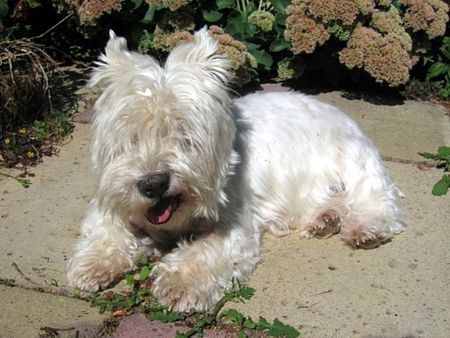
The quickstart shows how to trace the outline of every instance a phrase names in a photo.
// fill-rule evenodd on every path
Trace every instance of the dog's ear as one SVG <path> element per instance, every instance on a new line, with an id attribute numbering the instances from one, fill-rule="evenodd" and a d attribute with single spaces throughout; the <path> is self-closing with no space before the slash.
<path id="1" fill-rule="evenodd" d="M 218 43 L 208 32 L 206 26 L 194 33 L 193 41 L 189 43 L 185 43 L 178 46 L 170 53 L 165 64 L 165 68 L 167 72 L 175 72 L 180 69 L 189 69 L 202 72 L 211 75 L 224 84 L 228 83 L 231 77 L 230 68 L 230 62 L 225 56 L 218 53 Z"/>
<path id="2" fill-rule="evenodd" d="M 89 85 L 93 86 L 98 85 L 102 87 L 114 82 L 118 83 L 126 77 L 144 69 L 148 70 L 149 74 L 153 69 L 157 72 L 162 71 L 159 65 L 152 57 L 129 51 L 127 47 L 127 42 L 125 38 L 121 37 L 117 37 L 114 31 L 110 30 L 109 33 L 110 37 L 105 49 L 105 53 L 99 56 L 99 61 L 95 62 L 96 67 L 94 69 Z"/>

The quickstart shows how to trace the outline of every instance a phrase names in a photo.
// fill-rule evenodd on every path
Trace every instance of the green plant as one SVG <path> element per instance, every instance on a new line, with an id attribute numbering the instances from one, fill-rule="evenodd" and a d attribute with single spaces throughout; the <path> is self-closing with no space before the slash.
<path id="1" fill-rule="evenodd" d="M 450 97 L 450 37 L 447 36 L 443 38 L 442 43 L 439 49 L 437 54 L 436 59 L 432 58 L 424 58 L 424 64 L 431 63 L 429 67 L 427 72 L 426 81 L 432 83 L 434 86 L 439 88 L 437 95 L 440 98 L 446 98 Z"/>
<path id="2" fill-rule="evenodd" d="M 34 120 L 34 126 L 36 133 L 35 137 L 39 140 L 43 140 L 49 137 L 54 136 L 60 137 L 69 134 L 73 128 L 73 126 L 70 122 L 67 114 L 53 108 L 48 117 L 44 120 Z"/>
<path id="3" fill-rule="evenodd" d="M 438 162 L 437 165 L 439 168 L 443 168 L 444 172 L 450 172 L 450 147 L 446 146 L 442 146 L 438 148 L 437 153 L 427 153 L 429 152 L 418 153 L 425 158 L 434 160 Z M 434 185 L 432 190 L 432 194 L 436 196 L 441 196 L 447 194 L 448 190 L 450 186 L 450 174 L 444 174 L 440 180 Z"/>
<path id="4" fill-rule="evenodd" d="M 247 0 L 215 0 L 216 8 L 208 12 L 203 11 L 203 18 L 206 22 L 224 27 L 224 32 L 245 43 L 248 50 L 252 55 L 260 66 L 266 71 L 270 71 L 274 62 L 274 58 L 283 59 L 284 57 L 281 53 L 290 49 L 290 44 L 284 38 L 285 21 L 287 16 L 285 9 L 291 1 L 285 0 L 260 0 L 256 2 Z"/>
<path id="5" fill-rule="evenodd" d="M 21 184 L 23 188 L 29 188 L 31 184 L 31 182 L 29 179 L 25 179 L 18 176 L 15 176 L 0 172 L 0 176 L 2 176 L 14 179 L 15 180 L 20 184 Z"/>
<path id="6" fill-rule="evenodd" d="M 126 284 L 132 289 L 128 292 L 122 293 L 106 292 L 102 294 L 96 293 L 90 296 L 91 305 L 98 307 L 100 312 L 111 311 L 124 311 L 128 313 L 134 312 L 138 309 L 145 314 L 149 320 L 158 320 L 165 323 L 184 321 L 191 328 L 186 333 L 177 332 L 176 337 L 181 338 L 185 338 L 195 336 L 202 336 L 204 330 L 209 328 L 218 327 L 225 325 L 231 325 L 239 330 L 238 337 L 246 337 L 245 329 L 256 330 L 263 331 L 270 336 L 282 336 L 290 338 L 298 337 L 299 333 L 296 329 L 283 323 L 276 319 L 271 323 L 261 316 L 258 321 L 254 321 L 249 317 L 245 316 L 236 310 L 230 309 L 222 311 L 224 305 L 230 302 L 244 302 L 250 299 L 254 294 L 254 289 L 245 285 L 240 284 L 238 280 L 233 281 L 232 286 L 219 301 L 211 312 L 202 313 L 198 312 L 183 313 L 171 311 L 158 303 L 156 298 L 152 295 L 150 291 L 152 280 L 148 278 L 154 265 L 144 258 L 136 262 L 139 267 L 135 273 L 125 275 Z"/>
<path id="7" fill-rule="evenodd" d="M 16 286 L 16 284 L 14 283 L 16 283 L 14 279 L 6 279 L 0 278 L 0 285 L 11 287 Z"/>
<path id="8" fill-rule="evenodd" d="M 420 58 L 431 46 L 430 41 L 435 38 L 444 35 L 448 18 L 449 6 L 442 0 L 426 0 L 422 1 L 408 0 L 388 0 L 382 1 L 360 0 L 332 0 L 328 1 L 316 0 L 292 0 L 292 4 L 286 9 L 289 15 L 287 19 L 285 36 L 292 44 L 292 54 L 300 56 L 315 53 L 318 47 L 324 45 L 330 48 L 329 57 L 339 56 L 339 62 L 349 69 L 362 69 L 378 82 L 385 83 L 392 87 L 396 87 L 406 83 L 409 79 L 411 70 Z"/>

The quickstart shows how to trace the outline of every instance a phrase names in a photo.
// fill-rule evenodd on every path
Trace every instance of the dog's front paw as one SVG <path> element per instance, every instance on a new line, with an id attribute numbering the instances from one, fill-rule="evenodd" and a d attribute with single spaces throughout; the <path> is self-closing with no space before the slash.
<path id="1" fill-rule="evenodd" d="M 67 278 L 70 286 L 78 288 L 82 290 L 93 292 L 98 291 L 107 287 L 115 281 L 126 272 L 135 268 L 134 265 L 123 259 L 114 260 L 110 258 L 106 259 L 99 253 L 90 252 L 86 254 L 80 253 L 76 255 L 69 261 L 67 271 Z"/>
<path id="2" fill-rule="evenodd" d="M 207 268 L 188 262 L 183 262 L 183 264 L 178 264 L 173 262 L 167 263 L 161 262 L 152 270 L 152 275 L 155 279 L 153 285 L 153 294 L 157 297 L 159 302 L 174 311 L 187 312 L 191 310 L 202 311 L 206 311 L 216 304 L 224 294 L 224 290 L 223 286 Z"/>

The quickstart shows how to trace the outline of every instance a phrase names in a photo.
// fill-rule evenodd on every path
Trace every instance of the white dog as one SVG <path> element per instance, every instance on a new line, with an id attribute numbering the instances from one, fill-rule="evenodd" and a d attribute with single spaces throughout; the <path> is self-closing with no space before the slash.
<path id="1" fill-rule="evenodd" d="M 261 235 L 264 230 L 280 235 L 296 232 L 305 237 L 328 237 L 340 231 L 343 241 L 353 247 L 373 248 L 404 229 L 396 200 L 398 192 L 388 175 L 373 144 L 351 119 L 335 107 L 298 93 L 256 93 L 231 101 L 227 86 L 230 76 L 228 59 L 217 53 L 217 42 L 203 29 L 195 33 L 193 42 L 180 45 L 174 49 L 162 67 L 151 57 L 128 51 L 125 38 L 118 38 L 111 32 L 105 55 L 101 56 L 90 84 L 101 86 L 102 92 L 96 103 L 93 142 L 93 162 L 98 181 L 98 189 L 82 228 L 83 235 L 68 266 L 68 279 L 71 285 L 89 291 L 95 291 L 106 287 L 127 271 L 135 269 L 135 261 L 139 256 L 158 253 L 164 255 L 153 271 L 154 293 L 162 303 L 177 311 L 208 310 L 219 300 L 235 278 L 243 278 L 253 270 L 260 257 Z"/>

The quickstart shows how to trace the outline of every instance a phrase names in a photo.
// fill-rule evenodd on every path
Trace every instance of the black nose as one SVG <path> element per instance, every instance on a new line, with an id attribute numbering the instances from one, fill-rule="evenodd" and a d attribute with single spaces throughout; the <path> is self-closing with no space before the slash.
<path id="1" fill-rule="evenodd" d="M 143 178 L 137 183 L 138 189 L 141 194 L 149 198 L 153 198 L 158 197 L 162 195 L 169 189 L 170 183 L 170 174 L 167 172 L 157 172 L 159 173 L 152 174 Z"/>

